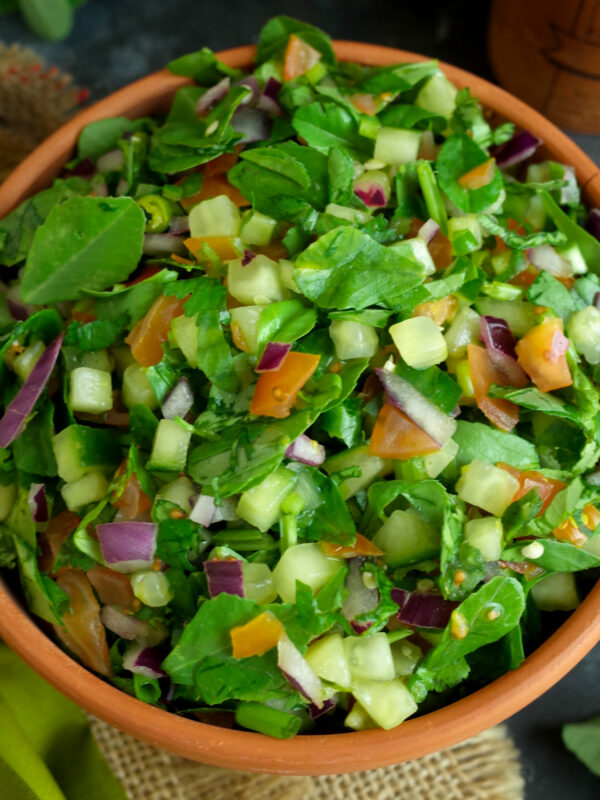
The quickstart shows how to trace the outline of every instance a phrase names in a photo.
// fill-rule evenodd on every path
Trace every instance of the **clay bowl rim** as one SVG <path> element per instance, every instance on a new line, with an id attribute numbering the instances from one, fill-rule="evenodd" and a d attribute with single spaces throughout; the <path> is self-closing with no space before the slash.
<path id="1" fill-rule="evenodd" d="M 116 689 L 74 661 L 37 626 L 0 578 L 0 634 L 9 646 L 52 685 L 84 709 L 129 734 L 172 753 L 211 765 L 261 772 L 305 775 L 334 774 L 375 768 L 410 760 L 455 744 L 506 719 L 545 692 L 579 662 L 600 639 L 600 627 L 594 623 L 600 611 L 600 581 L 560 628 L 524 661 L 521 666 L 466 697 L 440 709 L 407 721 L 391 731 L 377 730 L 352 733 L 299 736 L 289 740 L 275 740 L 255 733 L 218 727 L 180 717 L 144 703 Z M 187 81 L 163 70 L 129 85 L 83 111 L 40 145 L 0 186 L 0 218 L 30 194 L 48 185 L 71 155 L 80 129 L 90 121 L 108 116 L 152 113 Z M 467 86 L 489 108 L 541 137 L 550 155 L 574 166 L 588 203 L 600 206 L 600 170 L 568 137 L 536 111 L 498 87 L 463 70 L 440 62 L 440 66 L 458 87 Z M 382 46 L 339 41 L 333 43 L 338 57 L 372 66 L 426 59 L 421 55 Z M 218 56 L 232 66 L 250 66 L 256 47 L 247 46 L 220 52 Z"/>

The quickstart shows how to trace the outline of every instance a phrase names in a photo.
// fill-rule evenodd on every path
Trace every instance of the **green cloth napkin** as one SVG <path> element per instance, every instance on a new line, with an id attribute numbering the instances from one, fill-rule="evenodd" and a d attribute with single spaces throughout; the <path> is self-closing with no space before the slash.
<path id="1" fill-rule="evenodd" d="M 128 800 L 122 787 L 110 770 L 94 740 L 89 723 L 84 713 L 36 674 L 5 645 L 0 643 L 0 800 L 112 800 Z"/>

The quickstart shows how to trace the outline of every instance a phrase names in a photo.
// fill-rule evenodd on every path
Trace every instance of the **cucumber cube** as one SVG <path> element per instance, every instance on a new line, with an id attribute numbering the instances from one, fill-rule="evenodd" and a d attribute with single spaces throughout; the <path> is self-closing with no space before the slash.
<path id="1" fill-rule="evenodd" d="M 61 493 L 67 507 L 70 511 L 75 511 L 89 504 L 98 502 L 104 498 L 109 490 L 109 485 L 104 475 L 100 472 L 90 472 L 73 482 L 67 484 L 61 489 Z"/>
<path id="2" fill-rule="evenodd" d="M 110 373 L 114 367 L 114 363 L 106 349 L 94 351 L 81 354 L 81 366 L 103 371 Z"/>
<path id="3" fill-rule="evenodd" d="M 247 245 L 266 246 L 270 243 L 274 230 L 278 221 L 255 210 L 253 210 L 244 215 L 240 236 L 242 243 Z"/>
<path id="4" fill-rule="evenodd" d="M 151 607 L 161 607 L 167 605 L 173 597 L 173 593 L 166 574 L 162 572 L 153 570 L 141 570 L 131 575 L 131 584 L 134 596 L 145 605 Z"/>
<path id="5" fill-rule="evenodd" d="M 183 315 L 177 317 L 172 321 L 171 330 L 175 344 L 182 352 L 188 363 L 191 367 L 196 368 L 198 363 L 197 359 L 198 349 L 198 339 L 199 331 L 196 322 L 196 316 L 190 317 Z"/>
<path id="6" fill-rule="evenodd" d="M 375 159 L 389 165 L 399 165 L 416 161 L 420 147 L 421 131 L 407 130 L 383 126 L 378 130 L 375 142 L 374 155 Z"/>
<path id="7" fill-rule="evenodd" d="M 305 657 L 309 665 L 318 677 L 329 682 L 346 689 L 350 687 L 351 681 L 350 669 L 344 646 L 344 640 L 340 634 L 335 633 L 318 640 L 308 648 Z"/>
<path id="8" fill-rule="evenodd" d="M 370 358 L 378 351 L 379 341 L 375 328 L 371 326 L 352 321 L 335 319 L 331 322 L 329 330 L 330 336 L 334 343 L 337 358 L 341 360 L 347 360 L 359 358 Z"/>
<path id="9" fill-rule="evenodd" d="M 367 212 L 334 203 L 329 203 L 325 209 L 325 213 L 336 218 L 346 220 L 356 225 L 359 224 L 363 224 L 370 221 L 371 217 Z"/>
<path id="10" fill-rule="evenodd" d="M 423 657 L 423 651 L 414 643 L 404 640 L 392 643 L 391 647 L 396 677 L 400 677 L 407 676 L 413 673 L 416 666 Z"/>
<path id="11" fill-rule="evenodd" d="M 17 495 L 17 484 L 13 483 L 5 486 L 0 484 L 0 523 L 9 516 L 15 502 Z"/>
<path id="12" fill-rule="evenodd" d="M 377 723 L 373 720 L 361 705 L 357 702 L 355 702 L 351 710 L 346 717 L 344 721 L 345 726 L 356 731 L 370 730 L 378 727 Z"/>
<path id="13" fill-rule="evenodd" d="M 584 309 L 575 313 L 570 317 L 567 328 L 568 336 L 578 353 L 584 357 L 589 364 L 596 365 L 600 363 L 600 311 L 594 306 L 590 305 Z"/>
<path id="14" fill-rule="evenodd" d="M 131 408 L 137 405 L 144 405 L 153 411 L 158 405 L 158 400 L 152 386 L 146 376 L 144 368 L 140 364 L 136 363 L 126 367 L 123 374 L 122 393 L 124 403 L 127 408 Z"/>
<path id="15" fill-rule="evenodd" d="M 45 344 L 40 340 L 34 342 L 23 352 L 15 358 L 13 366 L 14 371 L 23 382 L 28 378 L 35 365 L 45 350 Z"/>
<path id="16" fill-rule="evenodd" d="M 466 355 L 468 344 L 479 342 L 480 322 L 480 315 L 470 307 L 464 307 L 458 311 L 451 324 L 444 336 L 446 342 L 448 353 L 452 358 L 461 358 Z"/>
<path id="17" fill-rule="evenodd" d="M 277 598 L 277 593 L 273 585 L 273 579 L 271 570 L 267 564 L 259 562 L 243 562 L 242 567 L 244 597 L 254 601 L 261 605 L 274 602 Z"/>
<path id="18" fill-rule="evenodd" d="M 448 355 L 446 340 L 438 327 L 430 317 L 424 316 L 416 316 L 390 326 L 389 332 L 404 361 L 410 366 L 417 369 L 423 369 L 437 364 L 445 360 Z"/>
<path id="19" fill-rule="evenodd" d="M 396 726 L 417 711 L 417 704 L 412 695 L 400 679 L 396 678 L 389 681 L 365 681 L 354 683 L 352 691 L 354 696 L 371 718 L 382 728 L 388 730 Z"/>
<path id="20" fill-rule="evenodd" d="M 180 472 L 185 470 L 188 450 L 192 433 L 175 420 L 161 419 L 158 424 L 154 437 L 152 452 L 147 467 L 153 470 L 162 470 Z"/>
<path id="21" fill-rule="evenodd" d="M 555 573 L 543 578 L 530 589 L 536 605 L 540 610 L 549 611 L 559 610 L 568 611 L 577 608 L 580 602 L 573 573 Z"/>
<path id="22" fill-rule="evenodd" d="M 383 561 L 391 567 L 414 563 L 437 556 L 440 548 L 440 534 L 420 516 L 413 512 L 398 509 L 393 512 L 373 538 L 373 543 L 384 552 Z"/>
<path id="23" fill-rule="evenodd" d="M 299 580 L 308 585 L 315 593 L 342 567 L 342 561 L 337 558 L 326 556 L 317 543 L 304 543 L 302 544 L 294 545 L 285 550 L 273 571 L 274 586 L 278 594 L 284 602 L 294 603 L 296 599 L 296 581 Z"/>
<path id="24" fill-rule="evenodd" d="M 447 118 L 450 118 L 456 106 L 456 101 L 457 89 L 441 72 L 433 76 L 426 82 L 418 93 L 414 104 L 419 107 Z"/>
<path id="25" fill-rule="evenodd" d="M 480 550 L 483 561 L 497 561 L 501 556 L 503 545 L 503 527 L 501 519 L 494 517 L 485 517 L 483 518 L 470 520 L 465 524 L 464 533 L 465 540 L 470 544 Z"/>
<path id="26" fill-rule="evenodd" d="M 368 454 L 368 445 L 362 445 L 345 451 L 333 456 L 325 461 L 323 468 L 330 476 L 349 467 L 358 467 L 361 471 L 361 476 L 344 479 L 338 487 L 343 498 L 348 499 L 369 486 L 376 478 L 383 477 L 391 472 L 393 468 L 393 462 Z"/>
<path id="27" fill-rule="evenodd" d="M 237 237 L 241 223 L 241 216 L 238 208 L 227 195 L 220 195 L 201 202 L 192 208 L 189 215 L 190 237 Z"/>
<path id="28" fill-rule="evenodd" d="M 448 237 L 452 243 L 458 237 L 466 231 L 472 234 L 477 243 L 476 249 L 480 249 L 483 244 L 483 232 L 475 214 L 467 214 L 467 215 L 452 217 L 448 219 Z"/>
<path id="29" fill-rule="evenodd" d="M 463 467 L 462 474 L 456 484 L 456 492 L 461 499 L 490 513 L 500 518 L 519 489 L 519 481 L 506 471 L 475 458 L 469 465 Z"/>
<path id="30" fill-rule="evenodd" d="M 112 431 L 89 427 L 81 425 L 71 425 L 53 437 L 53 449 L 57 463 L 59 476 L 68 483 L 72 483 L 95 469 L 110 469 L 118 464 L 120 459 L 120 450 L 118 444 L 118 440 Z"/>
<path id="31" fill-rule="evenodd" d="M 392 680 L 395 676 L 394 662 L 389 641 L 385 633 L 376 633 L 367 637 L 359 637 L 351 636 L 344 639 L 344 650 L 350 670 L 353 684 L 357 681 L 385 681 Z"/>
<path id="32" fill-rule="evenodd" d="M 284 291 L 281 280 L 278 264 L 264 255 L 257 255 L 248 265 L 242 266 L 242 259 L 230 261 L 228 265 L 228 289 L 231 295 L 239 302 L 246 305 L 264 305 L 274 302 L 278 302 L 284 299 Z"/>
<path id="33" fill-rule="evenodd" d="M 587 264 L 582 254 L 580 249 L 575 243 L 569 246 L 561 248 L 557 248 L 557 252 L 570 263 L 574 274 L 578 275 L 587 273 L 588 269 Z"/>
<path id="34" fill-rule="evenodd" d="M 300 291 L 297 285 L 294 277 L 295 267 L 295 263 L 287 259 L 280 259 L 279 261 L 280 279 L 283 287 L 293 292 L 300 293 Z"/>
<path id="35" fill-rule="evenodd" d="M 187 477 L 183 476 L 167 484 L 162 487 L 157 494 L 157 499 L 161 498 L 177 505 L 188 515 L 191 513 L 192 509 L 191 499 L 199 493 Z"/>
<path id="36" fill-rule="evenodd" d="M 260 483 L 242 494 L 237 507 L 237 515 L 263 532 L 272 527 L 279 518 L 282 502 L 293 489 L 296 479 L 295 473 L 283 467 L 279 467 Z"/>
<path id="37" fill-rule="evenodd" d="M 256 354 L 258 350 L 258 327 L 259 319 L 266 305 L 250 305 L 231 309 L 231 325 L 233 340 L 237 347 L 245 352 L 252 354 Z"/>
<path id="38" fill-rule="evenodd" d="M 94 414 L 101 414 L 113 408 L 112 382 L 111 373 L 87 367 L 78 367 L 71 372 L 70 379 L 70 394 L 69 403 L 72 410 L 82 412 Z"/>
<path id="39" fill-rule="evenodd" d="M 435 478 L 442 473 L 445 468 L 454 460 L 459 448 L 457 443 L 451 438 L 441 449 L 432 453 L 423 456 L 423 462 L 428 478 Z"/>

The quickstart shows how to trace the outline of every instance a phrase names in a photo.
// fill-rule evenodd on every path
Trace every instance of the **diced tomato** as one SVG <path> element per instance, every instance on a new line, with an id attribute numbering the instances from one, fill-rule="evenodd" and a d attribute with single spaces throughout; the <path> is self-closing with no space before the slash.
<path id="1" fill-rule="evenodd" d="M 525 236 L 527 232 L 523 225 L 513 218 L 507 218 L 507 228 L 511 231 L 517 233 L 518 235 Z"/>
<path id="2" fill-rule="evenodd" d="M 383 389 L 381 382 L 375 373 L 370 373 L 366 379 L 360 392 L 360 397 L 366 404 L 382 393 Z"/>
<path id="3" fill-rule="evenodd" d="M 454 295 L 449 295 L 438 300 L 418 304 L 413 311 L 413 316 L 428 316 L 439 326 L 449 321 L 454 315 L 458 305 L 458 301 Z"/>
<path id="4" fill-rule="evenodd" d="M 244 625 L 235 627 L 230 630 L 230 634 L 233 651 L 233 657 L 237 659 L 250 657 L 256 655 L 261 655 L 276 646 L 279 640 L 285 631 L 281 622 L 271 613 L 267 610 Z"/>
<path id="5" fill-rule="evenodd" d="M 152 502 L 148 496 L 142 489 L 136 474 L 133 472 L 130 476 L 121 494 L 113 503 L 115 507 L 121 510 L 121 512 L 126 519 L 132 520 L 136 518 L 142 513 L 150 509 Z"/>
<path id="6" fill-rule="evenodd" d="M 476 345 L 468 344 L 468 353 L 469 372 L 477 405 L 487 418 L 495 425 L 506 432 L 510 432 L 519 421 L 519 407 L 507 400 L 488 397 L 488 392 L 492 384 L 506 385 L 506 377 L 491 362 L 487 351 L 483 348 Z"/>
<path id="7" fill-rule="evenodd" d="M 581 518 L 582 524 L 592 532 L 600 525 L 600 511 L 594 506 L 590 504 L 583 508 Z"/>
<path id="8" fill-rule="evenodd" d="M 553 530 L 554 537 L 558 540 L 567 542 L 577 547 L 581 547 L 584 545 L 588 538 L 579 528 L 575 521 L 572 517 L 569 517 Z"/>
<path id="9" fill-rule="evenodd" d="M 289 416 L 290 410 L 297 398 L 298 393 L 314 373 L 320 360 L 320 355 L 297 352 L 289 352 L 277 371 L 264 372 L 259 376 L 250 406 L 250 412 L 255 415 L 282 418 Z"/>
<path id="10" fill-rule="evenodd" d="M 42 571 L 52 573 L 53 567 L 62 545 L 70 535 L 74 532 L 81 521 L 79 517 L 72 512 L 67 510 L 63 510 L 53 518 L 49 522 L 45 532 L 38 537 L 38 542 L 41 549 L 41 554 L 39 558 L 39 566 Z"/>
<path id="11" fill-rule="evenodd" d="M 365 114 L 372 116 L 377 113 L 377 105 L 372 94 L 354 94 L 349 96 L 349 100 L 356 109 Z"/>
<path id="12" fill-rule="evenodd" d="M 546 317 L 541 323 L 528 331 L 517 344 L 515 349 L 518 357 L 518 362 L 541 392 L 549 392 L 572 385 L 572 379 L 564 350 L 563 322 L 561 318 Z"/>
<path id="13" fill-rule="evenodd" d="M 530 264 L 526 268 L 522 270 L 510 279 L 508 283 L 525 288 L 529 288 L 539 275 L 541 272 Z"/>
<path id="14" fill-rule="evenodd" d="M 105 629 L 100 619 L 100 608 L 87 577 L 82 570 L 69 570 L 60 574 L 56 580 L 59 587 L 70 597 L 70 608 L 66 610 L 62 617 L 63 625 L 53 625 L 55 632 L 68 649 L 72 652 L 89 668 L 105 676 L 110 676 L 112 672 Z"/>
<path id="15" fill-rule="evenodd" d="M 380 556 L 384 553 L 368 539 L 357 532 L 355 544 L 348 546 L 327 542 L 322 542 L 321 547 L 325 554 L 329 556 L 343 558 L 352 558 L 358 556 Z"/>
<path id="16" fill-rule="evenodd" d="M 96 317 L 93 311 L 80 311 L 72 308 L 71 315 L 73 320 L 82 323 L 87 323 L 93 321 L 95 321 Z"/>
<path id="17" fill-rule="evenodd" d="M 97 565 L 86 572 L 89 581 L 95 590 L 102 604 L 117 605 L 127 609 L 130 606 L 134 598 L 130 578 L 128 575 Z"/>
<path id="18" fill-rule="evenodd" d="M 130 346 L 133 357 L 143 366 L 147 367 L 158 364 L 163 356 L 162 344 L 167 341 L 167 336 L 174 318 L 182 315 L 184 311 L 185 298 L 181 300 L 173 296 L 161 295 L 154 303 L 147 313 L 134 327 L 125 340 Z"/>
<path id="19" fill-rule="evenodd" d="M 498 560 L 498 566 L 502 569 L 510 569 L 524 576 L 528 580 L 532 580 L 544 573 L 543 569 L 530 562 L 526 561 L 520 562 L 512 561 Z"/>
<path id="20" fill-rule="evenodd" d="M 490 158 L 462 175 L 458 178 L 458 182 L 464 189 L 473 190 L 481 188 L 489 184 L 494 178 L 496 167 L 495 158 Z"/>
<path id="21" fill-rule="evenodd" d="M 236 164 L 239 159 L 238 151 L 233 153 L 225 153 L 210 161 L 202 165 L 200 170 L 205 177 L 212 177 L 226 173 Z"/>
<path id="22" fill-rule="evenodd" d="M 450 241 L 440 230 L 430 242 L 427 246 L 437 271 L 445 269 L 451 264 L 453 260 L 452 245 Z"/>
<path id="23" fill-rule="evenodd" d="M 148 279 L 159 273 L 162 269 L 157 265 L 147 265 L 142 271 L 138 277 L 125 283 L 126 286 L 132 286 L 144 281 Z"/>
<path id="24" fill-rule="evenodd" d="M 438 444 L 401 411 L 388 404 L 384 404 L 380 411 L 374 427 L 369 448 L 370 453 L 379 457 L 393 459 L 407 459 L 417 456 L 422 456 L 440 449 Z"/>
<path id="25" fill-rule="evenodd" d="M 284 81 L 290 81 L 306 73 L 321 60 L 321 53 L 317 50 L 306 43 L 299 37 L 295 34 L 291 34 L 287 46 L 284 59 Z"/>
<path id="26" fill-rule="evenodd" d="M 195 194 L 180 200 L 181 206 L 187 211 L 200 202 L 207 199 L 222 195 L 226 195 L 239 207 L 251 205 L 238 189 L 232 186 L 224 174 L 205 175 L 202 185 L 201 190 Z"/>
<path id="27" fill-rule="evenodd" d="M 424 221 L 417 217 L 413 217 L 410 224 L 409 229 L 406 234 L 406 238 L 408 239 L 417 237 L 418 233 L 420 229 L 423 225 Z"/>
<path id="28" fill-rule="evenodd" d="M 530 490 L 535 489 L 538 493 L 542 501 L 542 505 L 539 514 L 544 512 L 557 493 L 566 487 L 565 483 L 559 480 L 547 477 L 537 471 L 529 470 L 524 471 L 507 464 L 501 462 L 496 465 L 508 472 L 519 481 L 519 487 L 511 502 L 515 502 L 527 494 Z"/>
<path id="29" fill-rule="evenodd" d="M 239 257 L 241 253 L 235 245 L 232 237 L 222 236 L 214 236 L 212 237 L 191 237 L 185 240 L 184 244 L 197 260 L 202 260 L 203 256 L 203 245 L 206 245 L 214 251 L 222 261 L 228 261 Z"/>

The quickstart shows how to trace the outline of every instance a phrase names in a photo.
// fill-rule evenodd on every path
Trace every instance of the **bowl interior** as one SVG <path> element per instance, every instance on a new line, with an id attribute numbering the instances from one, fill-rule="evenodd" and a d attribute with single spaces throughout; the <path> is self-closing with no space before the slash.
<path id="1" fill-rule="evenodd" d="M 594 646 L 600 636 L 593 622 L 600 611 L 600 582 L 594 587 L 583 602 L 554 635 L 526 659 L 523 665 L 469 696 L 443 708 L 408 721 L 392 731 L 377 730 L 343 734 L 299 736 L 291 740 L 273 740 L 259 734 L 222 728 L 183 718 L 141 702 L 109 685 L 71 659 L 39 628 L 0 577 L 0 635 L 30 665 L 58 689 L 89 712 L 136 737 L 178 755 L 218 766 L 262 772 L 297 774 L 331 774 L 375 768 L 416 758 L 463 740 L 505 719 L 539 696 L 563 676 Z M 122 115 L 132 117 L 159 113 L 167 108 L 173 93 L 188 81 L 162 71 L 129 85 L 84 111 L 49 138 L 17 168 L 0 187 L 0 218 L 27 197 L 49 185 L 73 154 L 79 132 L 89 122 L 106 117 Z M 449 78 L 460 88 L 468 86 L 487 108 L 527 129 L 543 140 L 548 157 L 574 166 L 587 203 L 600 206 L 600 184 L 598 168 L 568 137 L 530 107 L 492 84 L 450 65 L 440 64 Z M 338 58 L 375 66 L 421 60 L 423 56 L 386 47 L 349 42 L 334 42 Z M 246 67 L 251 64 L 256 50 L 251 46 L 221 52 L 217 55 L 231 66 Z"/>

